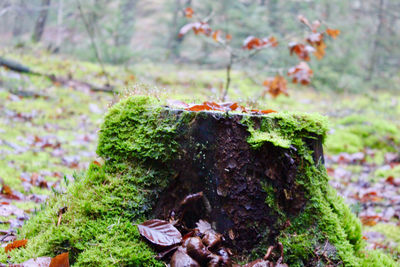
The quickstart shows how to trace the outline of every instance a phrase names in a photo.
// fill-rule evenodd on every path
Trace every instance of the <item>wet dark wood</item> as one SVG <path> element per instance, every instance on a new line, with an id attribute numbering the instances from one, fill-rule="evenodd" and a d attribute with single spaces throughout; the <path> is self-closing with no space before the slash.
<path id="1" fill-rule="evenodd" d="M 232 248 L 239 252 L 243 252 L 252 249 L 259 241 L 263 240 L 272 244 L 276 236 L 285 225 L 279 220 L 277 212 L 266 204 L 267 193 L 262 189 L 268 184 L 274 188 L 274 197 L 277 201 L 279 209 L 284 213 L 291 216 L 299 213 L 307 202 L 304 196 L 304 189 L 295 182 L 298 167 L 302 160 L 294 147 L 286 149 L 267 143 L 257 150 L 251 148 L 246 140 L 249 135 L 246 125 L 241 124 L 242 115 L 235 115 L 227 116 L 223 113 L 214 113 L 198 114 L 187 127 L 180 129 L 178 141 L 181 146 L 181 152 L 178 159 L 172 165 L 177 174 L 172 184 L 162 193 L 154 210 L 154 217 L 161 218 L 168 218 L 172 215 L 176 217 L 183 216 L 183 220 L 187 227 L 195 227 L 195 223 L 200 219 L 208 220 L 212 224 L 213 228 L 224 235 L 225 241 Z M 323 160 L 322 142 L 319 136 L 305 140 L 307 144 L 314 152 L 314 161 L 320 164 Z M 182 208 L 180 204 L 186 196 L 200 191 L 204 193 L 202 199 Z M 260 116 L 252 116 L 255 123 L 260 120 Z"/>

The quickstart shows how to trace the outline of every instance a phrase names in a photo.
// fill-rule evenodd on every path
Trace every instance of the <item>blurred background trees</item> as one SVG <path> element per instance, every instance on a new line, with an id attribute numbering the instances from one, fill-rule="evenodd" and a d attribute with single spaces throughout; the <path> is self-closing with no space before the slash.
<path id="1" fill-rule="evenodd" d="M 275 0 L 239 0 L 235 1 L 223 0 L 219 1 L 207 0 L 198 1 L 190 0 L 150 0 L 146 1 L 132 0 L 1 0 L 0 5 L 0 46 L 12 45 L 22 47 L 40 45 L 55 53 L 69 54 L 85 60 L 96 61 L 96 55 L 88 35 L 92 34 L 102 60 L 110 64 L 135 64 L 143 62 L 164 62 L 178 64 L 194 64 L 209 68 L 223 68 L 229 58 L 223 49 L 215 49 L 213 43 L 199 41 L 199 36 L 189 35 L 179 38 L 178 31 L 187 21 L 182 10 L 189 6 L 202 14 L 210 14 L 213 25 L 218 25 L 218 29 L 232 35 L 232 45 L 240 47 L 248 35 L 261 36 L 274 35 L 280 42 L 278 49 L 261 51 L 251 63 L 245 61 L 239 69 L 245 66 L 248 72 L 256 71 L 272 77 L 282 65 L 293 65 L 296 59 L 288 54 L 287 42 L 298 40 L 306 30 L 296 19 L 300 13 L 312 20 L 319 19 L 329 27 L 340 29 L 342 33 L 338 39 L 329 46 L 331 50 L 323 61 L 315 61 L 310 64 L 312 69 L 316 70 L 312 85 L 316 90 L 361 91 L 366 88 L 379 88 L 396 89 L 400 87 L 400 0 L 322 0 L 318 1 L 306 0 L 279 1 Z M 85 18 L 90 27 L 85 27 Z M 77 8 L 81 4 L 82 12 Z"/>

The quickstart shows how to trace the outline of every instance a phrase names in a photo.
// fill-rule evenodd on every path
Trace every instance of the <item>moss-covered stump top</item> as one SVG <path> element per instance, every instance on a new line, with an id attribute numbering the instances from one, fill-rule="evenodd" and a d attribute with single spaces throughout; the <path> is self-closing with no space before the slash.
<path id="1" fill-rule="evenodd" d="M 69 186 L 66 193 L 56 195 L 50 199 L 47 207 L 31 219 L 22 229 L 18 237 L 29 239 L 27 247 L 12 251 L 9 256 L 1 255 L 2 262 L 18 263 L 30 258 L 41 256 L 53 256 L 66 251 L 70 251 L 70 261 L 77 266 L 164 266 L 154 258 L 155 252 L 139 235 L 134 224 L 150 218 L 180 218 L 189 227 L 193 227 L 198 218 L 208 220 L 216 230 L 224 234 L 226 244 L 240 255 L 254 258 L 264 254 L 268 246 L 281 242 L 285 251 L 285 261 L 291 266 L 396 266 L 395 262 L 381 252 L 365 252 L 361 234 L 361 226 L 359 221 L 328 184 L 328 179 L 323 164 L 322 145 L 327 129 L 322 116 L 292 113 L 275 113 L 261 116 L 252 116 L 244 114 L 215 112 L 192 112 L 165 107 L 152 97 L 135 96 L 127 98 L 110 108 L 100 132 L 97 153 L 106 161 L 101 167 L 93 163 L 86 174 Z M 182 210 L 180 203 L 189 194 L 203 191 L 204 198 L 188 209 Z M 69 210 L 63 215 L 61 225 L 57 226 L 57 210 L 66 205 Z"/>

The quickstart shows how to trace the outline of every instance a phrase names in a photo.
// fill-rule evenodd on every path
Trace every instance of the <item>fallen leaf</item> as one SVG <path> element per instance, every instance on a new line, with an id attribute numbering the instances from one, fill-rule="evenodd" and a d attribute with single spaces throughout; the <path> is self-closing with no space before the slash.
<path id="1" fill-rule="evenodd" d="M 199 263 L 197 262 L 193 259 L 187 254 L 185 249 L 181 247 L 178 248 L 178 249 L 173 255 L 170 262 L 170 267 L 180 267 L 185 266 L 196 267 L 200 267 Z"/>
<path id="2" fill-rule="evenodd" d="M 211 224 L 208 222 L 204 220 L 202 220 L 200 219 L 196 224 L 196 226 L 200 233 L 203 234 L 207 231 L 212 229 Z"/>
<path id="3" fill-rule="evenodd" d="M 171 224 L 169 222 L 157 219 L 152 219 L 137 225 L 140 234 L 153 244 L 161 246 L 169 246 L 177 244 L 181 242 L 182 238 L 181 233 Z"/>
<path id="4" fill-rule="evenodd" d="M 8 243 L 6 247 L 5 248 L 5 252 L 7 253 L 12 250 L 18 248 L 27 246 L 26 245 L 28 240 L 24 239 L 22 240 L 16 240 L 9 244 Z"/>
<path id="5" fill-rule="evenodd" d="M 58 255 L 51 260 L 49 267 L 69 267 L 69 253 L 67 252 L 65 253 L 61 253 L 63 254 Z"/>
<path id="6" fill-rule="evenodd" d="M 271 262 L 260 259 L 256 259 L 258 260 L 255 260 L 251 262 L 244 265 L 242 266 L 245 267 L 270 267 L 270 263 Z"/>

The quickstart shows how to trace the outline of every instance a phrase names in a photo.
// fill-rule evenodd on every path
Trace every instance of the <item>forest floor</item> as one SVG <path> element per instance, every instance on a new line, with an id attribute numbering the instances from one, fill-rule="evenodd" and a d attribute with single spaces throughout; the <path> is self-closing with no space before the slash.
<path id="1" fill-rule="evenodd" d="M 96 159 L 97 132 L 107 107 L 118 100 L 120 95 L 93 91 L 82 85 L 64 86 L 47 78 L 22 74 L 0 67 L 0 181 L 2 185 L 0 195 L 0 240 L 5 242 L 13 239 L 13 233 L 36 211 L 43 207 L 47 195 L 62 191 L 66 183 L 72 182 L 74 173 L 83 172 L 91 161 Z M 395 259 L 400 259 L 400 95 L 387 91 L 362 91 L 358 94 L 318 92 L 312 89 L 296 88 L 290 89 L 290 97 L 281 96 L 275 99 L 260 96 L 263 89 L 243 73 L 233 72 L 229 99 L 247 106 L 278 110 L 317 112 L 327 116 L 330 122 L 330 131 L 325 144 L 326 167 L 331 178 L 331 183 L 345 199 L 364 224 L 364 235 L 369 247 L 383 249 L 392 254 Z M 144 64 L 127 67 L 106 66 L 111 80 L 121 94 L 132 93 L 143 93 L 193 102 L 216 99 L 221 93 L 226 73 L 222 70 L 205 70 L 186 67 Z M 76 61 L 60 56 L 52 56 L 40 50 L 27 53 L 23 51 L 0 49 L 1 55 L 27 65 L 36 71 L 54 74 L 100 85 L 107 81 L 97 64 Z"/>

